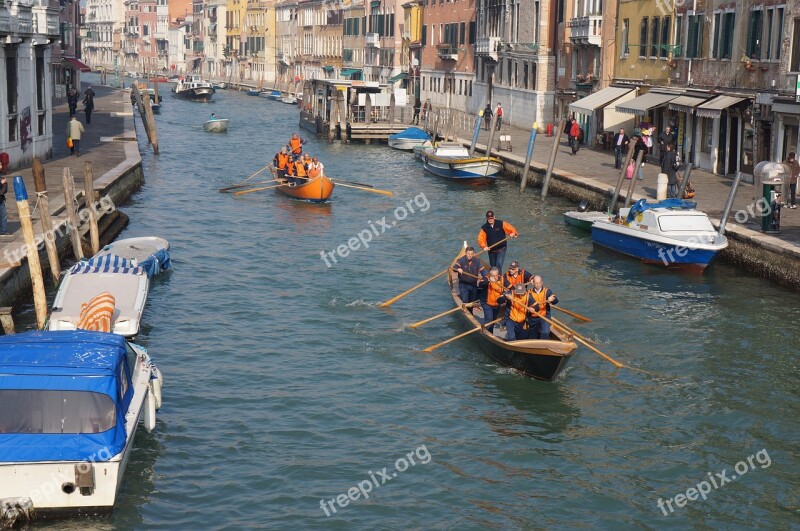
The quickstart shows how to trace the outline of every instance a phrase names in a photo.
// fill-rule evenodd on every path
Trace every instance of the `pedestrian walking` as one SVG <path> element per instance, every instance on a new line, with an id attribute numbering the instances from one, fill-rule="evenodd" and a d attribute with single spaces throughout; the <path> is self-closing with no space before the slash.
<path id="1" fill-rule="evenodd" d="M 565 121 L 564 133 L 567 137 L 567 142 L 569 147 L 572 147 L 573 143 L 572 141 L 571 130 L 574 119 L 571 114 Z"/>
<path id="2" fill-rule="evenodd" d="M 677 170 L 679 166 L 675 153 L 672 149 L 672 143 L 666 143 L 661 163 L 661 172 L 667 175 L 668 181 L 667 198 L 677 198 L 678 192 L 678 181 Z"/>
<path id="3" fill-rule="evenodd" d="M 628 148 L 630 141 L 629 137 L 625 133 L 624 128 L 621 128 L 618 133 L 614 136 L 612 144 L 614 148 L 615 158 L 615 169 L 620 169 L 623 155 Z"/>
<path id="4" fill-rule="evenodd" d="M 77 91 L 73 85 L 69 90 L 67 94 L 67 98 L 69 109 L 70 117 L 74 115 L 77 111 L 78 100 L 79 96 Z"/>
<path id="5" fill-rule="evenodd" d="M 497 119 L 496 130 L 500 131 L 502 124 L 503 110 L 501 105 L 498 101 L 495 111 L 496 117 Z"/>
<path id="6" fill-rule="evenodd" d="M 80 143 L 82 135 L 85 131 L 83 125 L 78 121 L 76 116 L 73 115 L 67 125 L 67 129 L 66 132 L 69 145 L 71 142 L 70 153 L 78 157 L 80 156 Z"/>
<path id="7" fill-rule="evenodd" d="M 0 236 L 8 234 L 7 229 L 7 213 L 5 201 L 5 196 L 8 190 L 8 186 L 6 177 L 4 175 L 0 175 Z M 2 166 L 0 162 L 0 169 L 2 169 Z"/>
<path id="8" fill-rule="evenodd" d="M 86 123 L 89 124 L 91 123 L 91 115 L 94 109 L 94 103 L 93 90 L 91 94 L 89 93 L 91 86 L 87 91 L 83 101 L 85 116 L 86 114 Z"/>
<path id="9" fill-rule="evenodd" d="M 573 119 L 569 134 L 572 144 L 572 155 L 576 154 L 580 148 L 580 143 L 581 129 L 577 121 Z"/>
<path id="10" fill-rule="evenodd" d="M 413 109 L 413 116 L 412 123 L 415 125 L 419 125 L 421 107 L 422 105 L 421 101 L 419 97 L 417 97 L 414 104 Z"/>
<path id="11" fill-rule="evenodd" d="M 785 164 L 789 166 L 790 171 L 789 178 L 789 192 L 787 195 L 786 204 L 788 208 L 793 209 L 797 208 L 796 203 L 796 196 L 798 175 L 800 175 L 800 164 L 797 159 L 795 152 L 790 152 Z"/>
<path id="12" fill-rule="evenodd" d="M 486 108 L 485 106 L 483 118 L 486 132 L 490 130 L 493 113 L 490 103 L 487 103 Z"/>

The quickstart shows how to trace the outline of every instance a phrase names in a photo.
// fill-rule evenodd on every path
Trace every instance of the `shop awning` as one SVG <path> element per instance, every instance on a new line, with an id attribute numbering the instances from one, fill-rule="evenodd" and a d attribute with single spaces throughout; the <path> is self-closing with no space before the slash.
<path id="1" fill-rule="evenodd" d="M 64 58 L 64 61 L 74 66 L 82 72 L 91 72 L 91 68 L 87 65 L 81 61 L 75 58 Z"/>
<path id="2" fill-rule="evenodd" d="M 696 112 L 697 116 L 708 118 L 718 118 L 723 110 L 740 102 L 748 98 L 735 96 L 720 95 L 696 108 Z"/>
<path id="3" fill-rule="evenodd" d="M 340 75 L 343 76 L 350 76 L 355 74 L 359 74 L 363 71 L 360 69 L 354 69 L 350 68 L 352 69 L 345 69 L 341 70 Z"/>
<path id="4" fill-rule="evenodd" d="M 388 79 L 388 83 L 392 84 L 398 81 L 402 80 L 406 78 L 408 74 L 407 72 L 403 72 L 391 77 Z"/>
<path id="5" fill-rule="evenodd" d="M 772 105 L 772 110 L 774 113 L 795 114 L 800 114 L 800 105 L 795 103 L 783 102 L 774 102 Z"/>
<path id="6" fill-rule="evenodd" d="M 334 67 L 332 66 L 322 66 L 322 70 L 326 72 L 332 72 L 334 69 Z"/>
<path id="7" fill-rule="evenodd" d="M 671 101 L 670 101 L 668 106 L 670 109 L 688 113 L 692 113 L 697 106 L 707 101 L 707 98 L 690 96 L 683 95 Z"/>
<path id="8" fill-rule="evenodd" d="M 643 95 L 616 105 L 615 110 L 622 113 L 638 115 L 643 115 L 647 114 L 649 110 L 662 106 L 678 97 L 678 94 L 674 94 L 654 92 L 650 92 Z"/>
<path id="9" fill-rule="evenodd" d="M 633 88 L 627 87 L 607 87 L 597 92 L 593 93 L 588 96 L 569 104 L 570 110 L 576 112 L 590 115 L 597 109 L 604 106 L 617 99 L 634 90 Z"/>

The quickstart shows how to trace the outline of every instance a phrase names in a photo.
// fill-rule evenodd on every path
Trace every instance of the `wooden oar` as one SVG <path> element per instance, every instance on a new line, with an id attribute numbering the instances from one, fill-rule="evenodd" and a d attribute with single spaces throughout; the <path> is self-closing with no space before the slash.
<path id="1" fill-rule="evenodd" d="M 346 184 L 341 183 L 343 182 L 333 179 L 330 180 L 335 184 L 344 187 L 356 189 L 374 193 L 390 196 L 394 195 L 392 191 L 383 190 L 375 188 L 366 188 L 361 186 L 357 186 Z"/>
<path id="2" fill-rule="evenodd" d="M 438 273 L 432 277 L 426 280 L 414 287 L 380 304 L 379 303 L 379 307 L 387 307 L 395 302 L 400 299 L 411 293 L 417 289 L 450 271 L 452 266 L 451 266 L 446 269 Z M 508 237 L 497 242 L 488 248 L 493 247 L 502 243 L 509 239 Z M 485 252 L 487 252 L 483 250 L 476 254 L 476 256 Z"/>
<path id="3" fill-rule="evenodd" d="M 567 332 L 577 337 L 580 337 L 588 342 L 593 344 L 597 343 L 595 341 L 585 337 L 580 334 L 573 329 L 566 325 L 564 323 L 553 317 L 550 317 L 552 321 L 558 324 L 558 327 Z M 552 309 L 555 306 L 551 305 L 551 306 Z"/>
<path id="4" fill-rule="evenodd" d="M 618 368 L 631 368 L 615 360 L 590 344 L 577 335 L 573 335 L 573 338 L 602 357 L 613 364 Z M 553 322 L 552 320 L 540 315 L 539 317 L 554 326 L 558 327 L 559 325 Z M 551 307 L 555 307 L 552 304 Z"/>
<path id="5" fill-rule="evenodd" d="M 558 306 L 551 306 L 554 308 L 558 310 L 574 317 L 582 321 L 587 322 L 592 322 L 592 319 L 589 318 L 576 313 L 565 309 Z"/>
<path id="6" fill-rule="evenodd" d="M 453 337 L 449 339 L 439 343 L 431 346 L 424 349 L 423 352 L 430 352 L 444 345 L 461 338 L 483 329 L 487 326 L 495 324 L 503 320 L 505 318 L 503 317 L 490 322 L 474 328 L 468 331 Z"/>
<path id="7" fill-rule="evenodd" d="M 238 196 L 247 194 L 264 190 L 275 188 L 282 186 L 286 186 L 286 184 L 279 184 L 277 185 L 269 186 L 265 187 L 261 187 L 247 190 L 243 190 L 231 193 L 234 196 Z"/>
<path id="8" fill-rule="evenodd" d="M 337 177 L 336 182 L 338 182 L 345 183 L 370 188 L 374 188 L 374 186 L 369 184 L 362 183 L 344 180 L 339 180 Z"/>
<path id="9" fill-rule="evenodd" d="M 219 192 L 224 192 L 228 190 L 237 188 L 245 183 L 271 166 L 271 162 L 262 168 L 238 184 L 233 186 L 225 187 L 220 189 Z"/>
<path id="10" fill-rule="evenodd" d="M 477 303 L 469 303 L 471 304 L 462 305 L 446 311 L 429 318 L 420 321 L 410 325 L 410 327 L 415 329 L 420 326 L 431 321 L 459 310 L 476 307 Z"/>
<path id="11" fill-rule="evenodd" d="M 232 186 L 228 187 L 225 189 L 220 189 L 220 193 L 225 193 L 233 190 L 242 188 L 246 188 L 263 184 L 274 182 L 277 180 L 275 179 L 272 179 L 264 181 L 260 181 L 247 184 Z"/>

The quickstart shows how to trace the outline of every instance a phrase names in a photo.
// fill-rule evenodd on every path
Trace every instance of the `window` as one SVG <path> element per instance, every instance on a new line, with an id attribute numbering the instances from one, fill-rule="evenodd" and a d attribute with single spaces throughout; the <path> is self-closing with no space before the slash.
<path id="1" fill-rule="evenodd" d="M 421 38 L 421 45 L 424 46 L 427 44 L 427 25 L 423 25 L 422 27 Z"/>
<path id="2" fill-rule="evenodd" d="M 677 15 L 675 23 L 676 47 L 673 48 L 673 57 L 681 57 L 684 49 L 683 36 L 683 15 Z"/>
<path id="3" fill-rule="evenodd" d="M 714 25 L 712 45 L 712 58 L 718 59 L 720 54 L 719 47 L 719 39 L 721 23 L 721 13 L 714 13 Z"/>
<path id="4" fill-rule="evenodd" d="M 793 21 L 793 31 L 791 47 L 790 66 L 790 71 L 795 72 L 800 71 L 800 18 L 795 18 Z"/>
<path id="5" fill-rule="evenodd" d="M 763 26 L 763 10 L 754 10 L 750 12 L 747 42 L 746 55 L 752 59 L 761 59 L 761 45 Z"/>
<path id="6" fill-rule="evenodd" d="M 116 405 L 110 396 L 99 393 L 83 391 L 35 390 L 0 389 L 0 399 L 4 406 L 0 412 L 0 425 L 4 426 L 4 433 L 37 433 L 41 434 L 84 433 L 101 433 L 113 428 L 116 422 Z"/>
<path id="7" fill-rule="evenodd" d="M 661 43 L 662 45 L 659 51 L 659 58 L 666 58 L 668 53 L 672 49 L 670 39 L 671 16 L 665 16 L 662 21 L 661 36 Z"/>
<path id="8" fill-rule="evenodd" d="M 686 57 L 690 59 L 702 57 L 703 27 L 704 17 L 703 13 L 698 15 L 690 16 L 688 18 Z"/>
<path id="9" fill-rule="evenodd" d="M 639 57 L 642 58 L 646 57 L 647 53 L 648 33 L 648 25 L 649 21 L 647 17 L 643 17 L 641 23 L 640 34 L 639 53 Z"/>
<path id="10" fill-rule="evenodd" d="M 8 115 L 8 140 L 13 142 L 18 140 L 17 134 L 18 114 L 17 100 L 18 98 L 17 89 L 18 82 L 17 61 L 17 50 L 14 46 L 13 48 L 6 48 L 6 88 Z"/>
<path id="11" fill-rule="evenodd" d="M 713 119 L 709 118 L 702 118 L 701 125 L 701 145 L 700 143 L 701 152 L 706 153 L 710 153 L 712 146 L 712 131 Z"/>
<path id="12" fill-rule="evenodd" d="M 783 38 L 784 11 L 784 7 L 776 8 L 776 21 L 777 37 L 775 41 L 775 59 L 779 60 L 781 56 L 781 45 Z"/>
<path id="13" fill-rule="evenodd" d="M 473 21 L 469 23 L 469 40 L 468 44 L 472 44 L 471 45 L 476 43 L 476 23 L 477 22 Z"/>
<path id="14" fill-rule="evenodd" d="M 722 19 L 722 28 L 720 40 L 720 59 L 732 59 L 732 50 L 734 30 L 735 16 L 735 12 L 730 12 L 728 13 L 724 13 Z"/>
<path id="15" fill-rule="evenodd" d="M 768 9 L 766 17 L 766 24 L 765 37 L 766 45 L 764 57 L 769 61 L 772 57 L 772 39 L 773 27 L 774 9 Z"/>
<path id="16" fill-rule="evenodd" d="M 651 41 L 650 52 L 649 56 L 652 58 L 656 58 L 659 54 L 660 42 L 659 36 L 660 28 L 660 21 L 659 17 L 653 17 L 651 31 Z"/>
<path id="17" fill-rule="evenodd" d="M 460 46 L 465 44 L 466 34 L 466 24 L 465 22 L 461 22 L 459 28 L 459 42 Z"/>
<path id="18" fill-rule="evenodd" d="M 629 19 L 624 19 L 622 27 L 622 34 L 621 38 L 622 44 L 622 58 L 629 56 L 629 31 L 630 23 Z"/>

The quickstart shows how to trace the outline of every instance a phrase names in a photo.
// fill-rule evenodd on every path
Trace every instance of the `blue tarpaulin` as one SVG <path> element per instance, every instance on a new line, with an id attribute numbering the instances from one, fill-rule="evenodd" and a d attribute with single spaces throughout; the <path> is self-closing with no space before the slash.
<path id="1" fill-rule="evenodd" d="M 19 462 L 106 460 L 122 451 L 126 443 L 125 416 L 133 395 L 130 370 L 126 359 L 127 347 L 123 337 L 116 334 L 80 331 L 63 331 L 33 332 L 0 337 L 0 463 Z"/>
<path id="2" fill-rule="evenodd" d="M 405 130 L 399 133 L 393 134 L 388 137 L 391 139 L 412 139 L 427 140 L 431 140 L 431 137 L 423 130 L 419 128 L 415 127 L 410 127 Z"/>
<path id="3" fill-rule="evenodd" d="M 697 207 L 697 202 L 683 200 L 674 198 L 672 199 L 668 199 L 655 203 L 647 203 L 646 199 L 641 199 L 632 205 L 626 220 L 629 223 L 635 219 L 637 215 L 649 209 L 660 208 L 674 208 L 693 209 Z"/>

